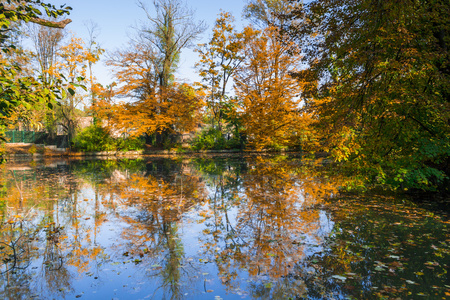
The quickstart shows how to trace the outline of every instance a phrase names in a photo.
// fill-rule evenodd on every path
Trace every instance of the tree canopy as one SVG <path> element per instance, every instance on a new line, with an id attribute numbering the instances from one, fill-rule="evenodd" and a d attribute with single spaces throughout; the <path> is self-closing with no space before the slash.
<path id="1" fill-rule="evenodd" d="M 450 4 L 446 1 L 394 1 L 316 0 L 302 6 L 290 14 L 289 28 L 285 27 L 303 48 L 305 69 L 295 73 L 295 77 L 306 82 L 321 82 L 308 90 L 314 100 L 307 102 L 308 109 L 319 114 L 317 126 L 321 128 L 326 139 L 325 149 L 331 152 L 338 161 L 344 161 L 351 170 L 360 172 L 362 179 L 398 187 L 432 189 L 443 183 L 449 176 L 450 133 L 449 76 L 449 18 Z"/>
<path id="2" fill-rule="evenodd" d="M 15 25 L 20 22 L 32 22 L 43 26 L 61 28 L 71 22 L 70 19 L 59 21 L 46 20 L 40 17 L 43 13 L 40 10 L 44 10 L 46 14 L 49 18 L 55 18 L 69 13 L 71 8 L 64 6 L 57 8 L 53 5 L 44 3 L 38 0 L 27 0 L 23 1 L 13 0 L 8 0 L 0 2 L 0 43 L 1 51 L 0 58 L 2 62 L 0 65 L 0 138 L 3 139 L 4 126 L 9 122 L 9 118 L 18 106 L 23 106 L 28 109 L 32 103 L 41 102 L 49 103 L 56 98 L 61 96 L 62 92 L 58 83 L 52 86 L 43 86 L 39 80 L 29 76 L 24 76 L 21 71 L 21 66 L 17 63 L 12 63 L 7 57 L 18 48 L 8 40 L 11 36 L 11 31 Z"/>

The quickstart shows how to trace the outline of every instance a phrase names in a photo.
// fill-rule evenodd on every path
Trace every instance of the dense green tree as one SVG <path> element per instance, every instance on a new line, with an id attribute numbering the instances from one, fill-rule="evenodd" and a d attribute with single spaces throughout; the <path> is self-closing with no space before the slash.
<path id="1" fill-rule="evenodd" d="M 306 102 L 307 108 L 318 114 L 318 126 L 323 130 L 325 141 L 324 147 L 346 166 L 364 182 L 387 184 L 395 188 L 416 188 L 431 190 L 444 186 L 450 173 L 450 82 L 449 51 L 450 2 L 441 0 L 400 1 L 358 0 L 315 0 L 296 9 L 290 16 L 290 34 L 296 38 L 303 48 L 305 54 L 304 61 L 309 68 L 294 75 L 303 81 L 314 83 L 309 91 L 315 100 Z"/>

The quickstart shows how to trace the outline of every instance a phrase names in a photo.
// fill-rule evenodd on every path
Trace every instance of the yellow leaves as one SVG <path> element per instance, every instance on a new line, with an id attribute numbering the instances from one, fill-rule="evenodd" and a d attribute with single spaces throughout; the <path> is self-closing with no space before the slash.
<path id="1" fill-rule="evenodd" d="M 67 81 L 67 89 L 71 95 L 82 82 L 87 75 L 87 70 L 90 65 L 96 62 L 100 59 L 99 55 L 94 55 L 85 48 L 83 40 L 72 35 L 69 43 L 66 45 L 61 47 L 59 53 L 61 60 L 53 64 L 49 69 L 44 71 L 52 77 Z M 81 98 L 78 96 L 77 101 L 81 102 Z M 73 94 L 68 98 L 74 99 Z M 72 102 L 70 106 L 75 106 Z M 76 85 L 72 84 L 76 82 Z"/>
<path id="2" fill-rule="evenodd" d="M 280 148 L 297 143 L 300 136 L 306 136 L 308 131 L 307 126 L 310 122 L 310 115 L 301 115 L 301 100 L 298 96 L 301 92 L 301 84 L 295 79 L 291 77 L 290 73 L 296 70 L 300 57 L 288 54 L 290 47 L 287 43 L 280 43 L 279 34 L 275 28 L 266 28 L 263 34 L 248 28 L 246 34 L 252 37 L 246 45 L 245 50 L 246 59 L 235 77 L 236 87 L 236 93 L 238 97 L 236 104 L 240 113 L 250 146 L 258 149 L 271 148 Z"/>

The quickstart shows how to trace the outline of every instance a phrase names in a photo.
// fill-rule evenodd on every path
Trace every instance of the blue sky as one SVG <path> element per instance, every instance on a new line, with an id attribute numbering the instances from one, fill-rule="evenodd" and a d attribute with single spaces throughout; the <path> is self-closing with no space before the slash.
<path id="1" fill-rule="evenodd" d="M 73 22 L 66 27 L 77 36 L 83 38 L 87 38 L 86 22 L 91 20 L 99 25 L 100 30 L 100 34 L 98 39 L 101 46 L 109 52 L 124 45 L 128 42 L 129 37 L 135 31 L 131 28 L 141 20 L 145 20 L 145 14 L 136 4 L 136 0 L 55 0 L 50 2 L 56 5 L 65 4 L 72 7 L 73 9 L 69 17 Z M 186 0 L 188 6 L 195 10 L 195 15 L 197 20 L 203 20 L 207 23 L 208 27 L 199 43 L 206 42 L 211 35 L 211 30 L 217 16 L 221 10 L 231 12 L 236 19 L 237 26 L 241 26 L 242 22 L 241 16 L 246 0 Z M 179 70 L 176 75 L 180 80 L 194 81 L 199 80 L 195 73 L 194 66 L 198 56 L 190 49 L 182 51 Z M 108 69 L 101 62 L 94 68 L 95 75 L 100 83 L 104 85 L 109 84 L 114 80 L 109 73 Z M 153 8 L 153 0 L 142 0 L 147 3 L 149 8 Z"/>

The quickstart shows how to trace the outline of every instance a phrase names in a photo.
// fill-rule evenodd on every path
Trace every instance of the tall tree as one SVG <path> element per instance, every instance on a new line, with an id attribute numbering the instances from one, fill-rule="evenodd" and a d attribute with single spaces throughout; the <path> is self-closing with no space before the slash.
<path id="1" fill-rule="evenodd" d="M 177 62 L 182 49 L 193 45 L 192 42 L 197 39 L 206 28 L 204 21 L 196 22 L 194 18 L 194 13 L 180 0 L 154 0 L 153 2 L 156 12 L 156 16 L 152 15 L 144 3 L 140 0 L 139 5 L 146 13 L 148 22 L 142 26 L 140 33 L 145 40 L 157 49 L 159 54 L 158 73 L 160 86 L 163 87 L 169 86 L 174 72 L 177 66 Z"/>
<path id="2" fill-rule="evenodd" d="M 289 75 L 297 70 L 300 57 L 295 51 L 291 44 L 281 39 L 279 31 L 273 27 L 269 27 L 261 31 L 255 31 L 251 28 L 246 29 L 253 32 L 253 38 L 246 45 L 244 52 L 246 59 L 244 63 L 238 71 L 235 77 L 235 86 L 238 102 L 237 112 L 240 112 L 247 137 L 250 146 L 259 149 L 268 148 L 277 149 L 299 144 L 302 139 L 306 141 L 309 135 L 307 128 L 311 117 L 301 111 L 301 84 Z"/>
<path id="3" fill-rule="evenodd" d="M 32 42 L 32 49 L 35 72 L 41 79 L 43 86 L 50 86 L 59 79 L 54 76 L 51 76 L 51 71 L 58 60 L 58 52 L 66 33 L 64 29 L 41 26 L 33 23 L 26 26 L 27 30 L 26 34 Z M 55 114 L 53 109 L 41 103 L 27 112 L 33 116 L 34 121 L 40 123 L 52 135 L 56 135 L 57 131 Z"/>
<path id="4" fill-rule="evenodd" d="M 96 62 L 100 60 L 100 56 L 106 51 L 98 44 L 98 36 L 100 33 L 100 29 L 97 23 L 96 23 L 91 20 L 85 24 L 86 28 L 88 32 L 88 37 L 85 43 L 87 46 L 87 52 L 89 80 L 89 87 L 91 100 L 91 104 L 95 106 L 95 81 L 93 73 L 93 66 Z"/>
<path id="5" fill-rule="evenodd" d="M 152 14 L 145 4 L 141 1 L 139 5 L 146 13 L 147 19 L 138 32 L 138 37 L 130 42 L 131 47 L 113 54 L 108 63 L 116 67 L 115 74 L 119 84 L 117 95 L 131 97 L 138 101 L 132 103 L 115 107 L 124 111 L 120 116 L 124 116 L 131 111 L 140 111 L 134 115 L 136 120 L 124 121 L 128 118 L 112 118 L 118 122 L 116 125 L 126 131 L 126 124 L 131 124 L 138 127 L 128 127 L 128 131 L 144 133 L 148 135 L 156 134 L 157 142 L 162 145 L 169 137 L 169 133 L 179 132 L 185 126 L 177 127 L 180 123 L 180 114 L 188 119 L 196 115 L 197 103 L 201 103 L 189 88 L 185 85 L 174 82 L 174 75 L 181 50 L 192 45 L 194 40 L 205 30 L 204 22 L 194 22 L 194 13 L 179 0 L 156 0 L 153 2 L 157 15 Z M 184 114 L 184 108 L 192 107 L 190 113 Z M 177 104 L 181 113 L 175 111 Z"/>
<path id="6" fill-rule="evenodd" d="M 230 13 L 222 12 L 216 20 L 211 40 L 206 44 L 200 44 L 197 50 L 200 56 L 200 60 L 196 65 L 204 83 L 204 88 L 208 91 L 207 100 L 208 109 L 212 112 L 212 125 L 217 124 L 219 131 L 222 131 L 222 121 L 227 104 L 226 98 L 229 84 L 232 79 L 234 74 L 244 59 L 242 51 L 245 41 L 245 34 L 237 32 L 233 26 L 234 18 Z"/>
<path id="7" fill-rule="evenodd" d="M 38 72 L 42 79 L 44 85 L 49 85 L 51 81 L 49 74 L 49 70 L 52 69 L 57 60 L 57 53 L 61 43 L 64 38 L 65 33 L 62 29 L 58 28 L 45 27 L 35 24 L 31 24 L 28 28 L 28 33 L 33 44 L 34 51 L 36 60 L 38 67 Z"/>
<path id="8" fill-rule="evenodd" d="M 60 99 L 58 109 L 60 120 L 59 124 L 62 125 L 65 131 L 68 135 L 69 146 L 75 135 L 78 124 L 80 107 L 84 97 L 80 94 L 75 94 L 75 91 L 80 88 L 87 89 L 79 84 L 86 82 L 85 81 L 88 68 L 90 62 L 96 62 L 99 58 L 93 58 L 84 44 L 82 39 L 72 36 L 68 44 L 61 47 L 59 55 L 60 59 L 50 71 L 51 76 L 61 77 L 61 80 L 67 81 L 67 96 Z"/>
<path id="9" fill-rule="evenodd" d="M 297 77 L 307 81 L 320 81 L 320 85 L 310 91 L 317 99 L 308 106 L 319 114 L 321 125 L 327 142 L 326 146 L 337 160 L 343 161 L 353 172 L 361 171 L 360 176 L 373 183 L 389 184 L 393 187 L 432 189 L 444 186 L 450 175 L 450 63 L 448 47 L 449 43 L 450 2 L 441 0 L 400 1 L 352 0 L 316 0 L 293 12 L 291 22 L 291 35 L 304 45 L 305 61 L 311 68 L 302 72 L 297 72 Z"/>

